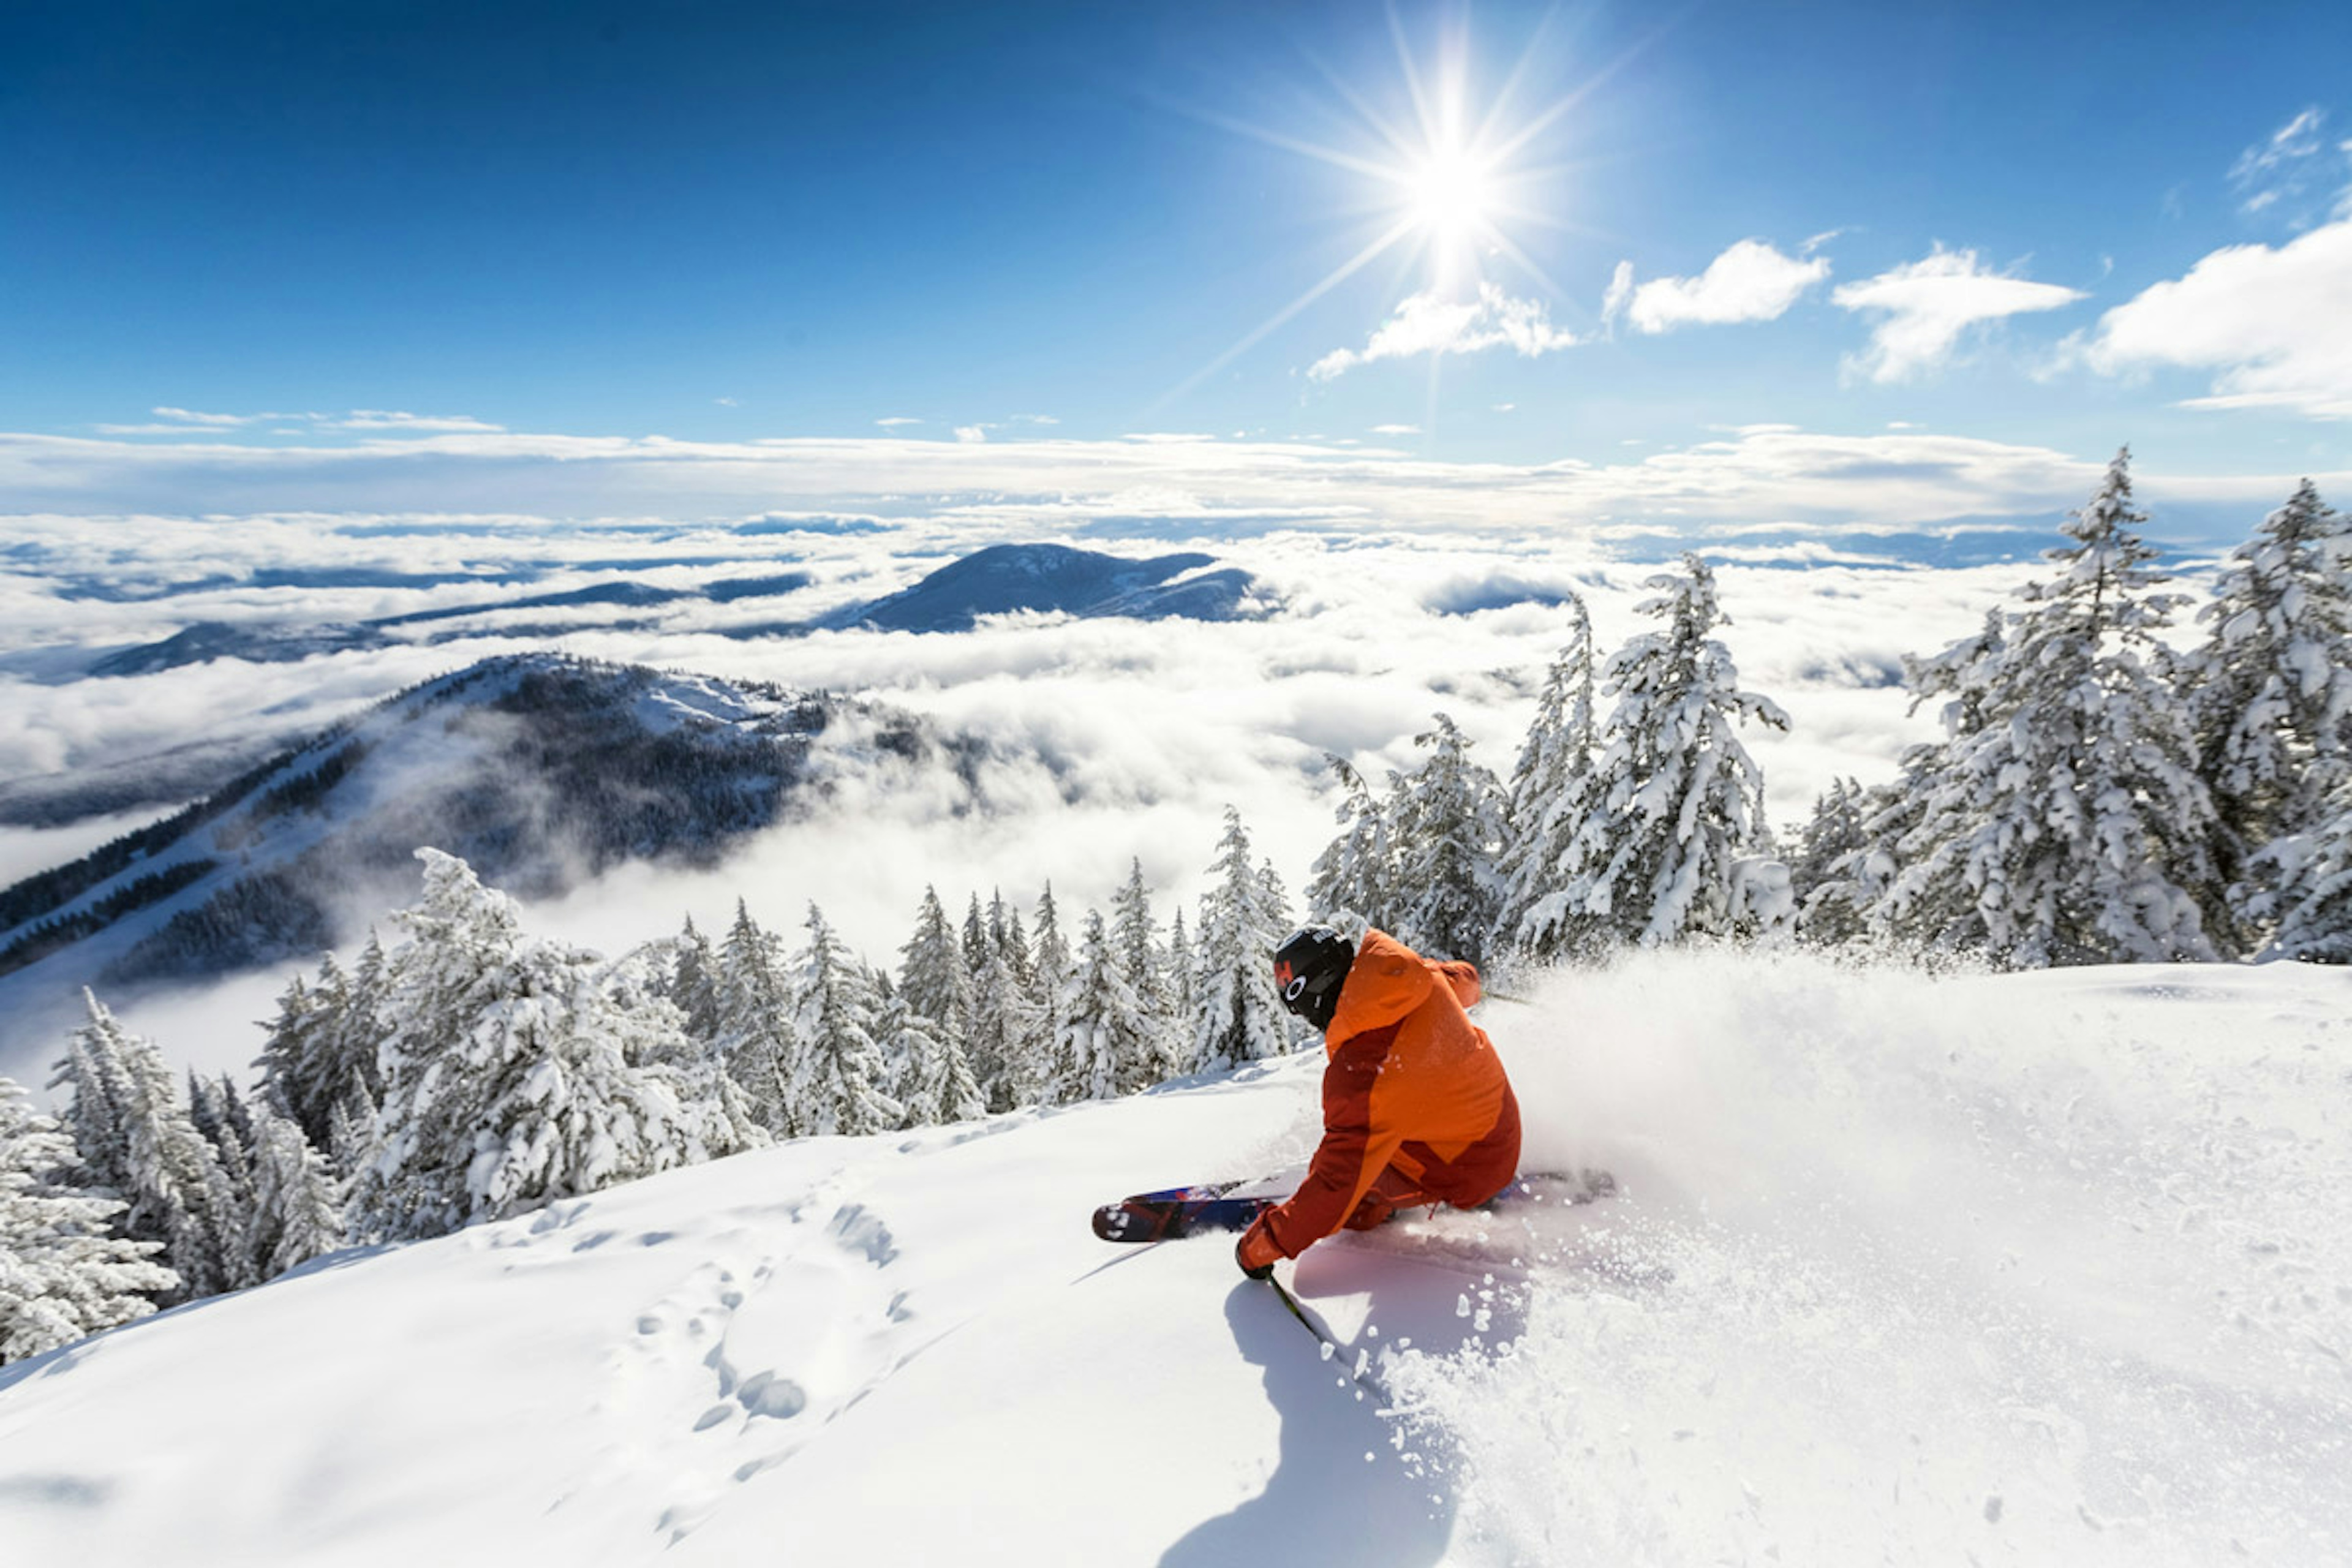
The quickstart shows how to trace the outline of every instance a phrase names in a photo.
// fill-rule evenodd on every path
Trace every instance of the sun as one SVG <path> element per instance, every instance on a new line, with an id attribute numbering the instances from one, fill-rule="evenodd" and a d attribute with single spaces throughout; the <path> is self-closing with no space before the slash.
<path id="1" fill-rule="evenodd" d="M 1536 107 L 1525 102 L 1527 82 L 1541 47 L 1536 39 L 1496 91 L 1482 94 L 1474 84 L 1466 31 L 1444 37 L 1431 59 L 1417 58 L 1393 13 L 1389 28 L 1396 46 L 1398 91 L 1384 98 L 1324 73 L 1354 119 L 1352 133 L 1336 144 L 1202 110 L 1200 117 L 1235 133 L 1328 164 L 1358 181 L 1360 247 L 1294 300 L 1163 396 L 1161 404 L 1186 394 L 1337 286 L 1383 256 L 1417 258 L 1425 271 L 1421 294 L 1444 300 L 1475 299 L 1488 284 L 1488 268 L 1498 264 L 1531 278 L 1556 296 L 1561 293 L 1518 239 L 1529 227 L 1567 228 L 1556 202 L 1547 197 L 1563 168 L 1534 166 L 1529 153 L 1556 133 L 1584 94 L 1571 91 Z"/>

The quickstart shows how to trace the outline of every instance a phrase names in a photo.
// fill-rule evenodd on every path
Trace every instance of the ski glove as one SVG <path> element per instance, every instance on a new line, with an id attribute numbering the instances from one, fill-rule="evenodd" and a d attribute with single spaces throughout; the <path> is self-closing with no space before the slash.
<path id="1" fill-rule="evenodd" d="M 1271 1279 L 1276 1261 L 1284 1256 L 1275 1242 L 1265 1218 L 1261 1215 L 1236 1243 L 1235 1260 L 1243 1272 L 1253 1279 Z"/>

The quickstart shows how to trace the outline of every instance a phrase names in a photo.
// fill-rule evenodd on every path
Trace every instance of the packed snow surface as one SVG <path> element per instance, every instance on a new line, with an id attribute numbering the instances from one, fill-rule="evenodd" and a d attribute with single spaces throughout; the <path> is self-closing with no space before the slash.
<path id="1" fill-rule="evenodd" d="M 2312 968 L 2157 967 L 1950 978 L 1749 955 L 1680 954 L 1549 976 L 1480 1010 L 1522 1091 L 1530 1170 L 1609 1169 L 1616 1195 L 1413 1219 L 1318 1246 L 1295 1268 L 1296 1293 L 1340 1344 L 1328 1354 L 1215 1237 L 1129 1249 L 1095 1241 L 1086 1214 L 1119 1193 L 1298 1166 L 1313 1143 L 1318 1062 L 1298 1058 L 1114 1102 L 874 1139 L 813 1141 L 670 1174 L 438 1241 L 329 1258 L 255 1292 L 193 1306 L 0 1373 L 0 1535 L 8 1563 L 2344 1563 L 2352 1545 L 2352 974 Z"/>

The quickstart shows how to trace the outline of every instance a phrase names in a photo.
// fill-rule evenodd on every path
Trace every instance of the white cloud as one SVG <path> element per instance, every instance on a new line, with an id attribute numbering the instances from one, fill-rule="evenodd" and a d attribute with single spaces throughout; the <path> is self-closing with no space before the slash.
<path id="1" fill-rule="evenodd" d="M 957 442 L 968 444 L 978 444 L 986 442 L 989 426 L 981 424 L 955 426 L 952 432 Z"/>
<path id="2" fill-rule="evenodd" d="M 874 422 L 877 426 L 887 429 L 921 425 L 925 422 L 919 418 L 906 416 L 888 416 L 877 419 Z"/>
<path id="3" fill-rule="evenodd" d="M 2309 220 L 2307 201 L 2316 186 L 2332 182 L 2332 174 L 2323 174 L 2315 161 L 2328 149 L 2324 138 L 2325 111 L 2315 107 L 2305 108 L 2264 142 L 2243 151 L 2230 171 L 2230 184 L 2242 195 L 2241 212 L 2252 216 L 2284 205 L 2290 222 L 2299 226 Z"/>
<path id="4" fill-rule="evenodd" d="M 732 397 L 720 396 L 713 400 L 716 405 L 728 407 L 736 407 L 740 405 L 738 400 Z"/>
<path id="5" fill-rule="evenodd" d="M 1387 359 L 1444 353 L 1466 354 L 1501 346 L 1530 358 L 1576 344 L 1574 334 L 1550 325 L 1547 304 L 1508 297 L 1492 283 L 1481 283 L 1476 298 L 1446 300 L 1433 292 L 1412 295 L 1398 305 L 1392 317 L 1373 332 L 1363 350 L 1337 349 L 1316 362 L 1307 373 L 1317 381 L 1328 381 L 1356 367 Z"/>
<path id="6" fill-rule="evenodd" d="M 2352 418 L 2352 219 L 2318 227 L 2275 249 L 2263 245 L 2231 247 L 2210 253 L 2179 279 L 2160 282 L 2103 316 L 2093 337 L 2080 347 L 2083 358 L 2102 374 L 2122 374 L 2160 366 L 2213 372 L 2210 393 L 2188 405 L 2207 408 L 2281 408 L 2315 418 Z"/>
<path id="7" fill-rule="evenodd" d="M 505 427 L 466 416 L 420 416 L 409 412 L 359 409 L 341 418 L 321 421 L 326 427 L 344 430 L 475 433 L 498 433 Z"/>
<path id="8" fill-rule="evenodd" d="M 1729 247 L 1696 278 L 1659 278 L 1636 286 L 1631 261 L 1619 263 L 1603 302 L 1603 319 L 1613 322 L 1622 315 L 1639 332 L 1655 335 L 1682 326 L 1768 321 L 1783 315 L 1808 290 L 1830 276 L 1830 263 L 1822 258 L 1801 260 L 1786 256 L 1766 242 L 1746 238 Z M 1824 235 L 1808 245 L 1807 250 L 1832 237 Z"/>
<path id="9" fill-rule="evenodd" d="M 1417 436 L 1423 434 L 1421 427 L 1411 424 L 1382 424 L 1371 427 L 1371 433 L 1385 436 Z"/>
<path id="10" fill-rule="evenodd" d="M 198 412 L 169 406 L 158 406 L 150 410 L 157 418 L 184 424 L 233 426 L 251 423 L 261 419 L 285 417 L 272 415 L 254 415 L 247 416 Z"/>
<path id="11" fill-rule="evenodd" d="M 1883 384 L 1910 379 L 1940 367 L 1950 357 L 1969 327 L 2018 314 L 2059 309 L 2089 297 L 2079 290 L 2000 274 L 1984 267 L 1974 250 L 1947 251 L 1939 246 L 1927 258 L 1863 280 L 1840 286 L 1831 297 L 1840 308 L 1877 317 L 1868 352 L 1847 362 L 1849 370 Z"/>

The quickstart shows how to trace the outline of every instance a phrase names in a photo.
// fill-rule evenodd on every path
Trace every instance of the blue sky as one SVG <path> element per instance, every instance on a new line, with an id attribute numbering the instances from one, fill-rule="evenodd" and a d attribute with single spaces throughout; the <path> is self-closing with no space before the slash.
<path id="1" fill-rule="evenodd" d="M 1614 464 L 1763 424 L 1855 439 L 1913 429 L 2096 460 L 2124 441 L 2168 475 L 2287 475 L 2347 468 L 2352 384 L 2343 268 L 2352 184 L 2352 9 L 2336 5 L 1287 6 L 1192 3 L 1088 6 L 15 5 L 1 13 L 0 430 L 123 445 L 226 441 L 265 447 L 525 433 L 726 443 L 780 437 L 1097 441 L 1147 430 L 1379 445 L 1444 463 Z M 1488 195 L 1417 216 L 1411 176 L 1450 91 L 1465 119 L 1525 142 L 1477 175 Z M 1427 241 L 1456 226 L 1477 238 L 1441 274 Z M 1400 224 L 1407 236 L 1318 294 L 1337 270 Z M 2184 279 L 2233 246 L 2244 274 Z"/>

